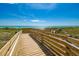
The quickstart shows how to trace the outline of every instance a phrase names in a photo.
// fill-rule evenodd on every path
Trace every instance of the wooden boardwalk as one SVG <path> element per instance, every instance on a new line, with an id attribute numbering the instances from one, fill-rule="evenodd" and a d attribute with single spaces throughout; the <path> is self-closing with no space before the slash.
<path id="1" fill-rule="evenodd" d="M 15 51 L 17 51 L 13 54 L 16 54 L 18 56 L 45 56 L 44 52 L 43 52 L 36 42 L 29 36 L 29 33 L 25 34 L 22 34 L 21 37 L 18 42 L 15 48 Z"/>
<path id="2" fill-rule="evenodd" d="M 62 36 L 58 36 L 45 33 L 41 31 L 32 30 L 30 34 L 32 36 L 29 36 L 29 33 L 22 33 L 22 31 L 20 31 L 13 36 L 0 50 L 0 56 L 40 56 L 51 55 L 54 56 L 52 55 L 59 56 L 79 56 L 79 40 L 74 38 L 69 38 L 71 37 L 66 38 L 66 41 L 65 39 L 64 41 Z M 34 40 L 30 37 L 36 38 Z"/>

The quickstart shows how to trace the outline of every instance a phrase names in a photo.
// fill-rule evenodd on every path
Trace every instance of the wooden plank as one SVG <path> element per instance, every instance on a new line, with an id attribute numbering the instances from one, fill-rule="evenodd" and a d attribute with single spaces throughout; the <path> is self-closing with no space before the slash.
<path id="1" fill-rule="evenodd" d="M 51 44 L 54 47 L 52 49 L 57 52 L 55 52 L 56 54 L 59 53 L 60 55 L 63 55 L 61 54 L 62 52 L 61 50 L 57 50 L 58 47 L 60 47 L 60 48 L 62 47 L 65 46 L 66 49 L 63 48 L 64 50 L 66 50 L 67 53 L 68 55 L 72 55 L 73 57 L 74 55 L 79 55 L 79 47 L 78 46 L 79 46 L 79 40 L 78 39 L 66 38 L 67 40 L 64 40 L 62 39 L 62 36 L 59 38 L 58 37 L 52 36 L 51 35 L 48 35 L 42 32 L 41 31 L 39 32 L 39 31 L 34 31 L 36 35 L 38 33 L 41 36 L 43 37 L 42 39 L 43 39 L 43 42 L 46 47 L 46 45 L 49 46 L 51 48 Z M 61 51 L 61 53 L 58 52 Z M 60 43 L 59 45 L 58 43 Z M 59 42 L 57 43 L 57 42 Z M 58 46 L 56 47 L 56 46 Z M 38 37 L 39 38 L 39 37 Z M 56 49 L 55 48 L 56 48 Z"/>
<path id="2" fill-rule="evenodd" d="M 68 37 L 67 41 L 79 47 L 79 39 L 72 38 Z"/>
<path id="3" fill-rule="evenodd" d="M 61 55 L 66 55 L 66 51 L 64 50 L 62 50 L 57 46 L 52 43 L 52 44 L 48 41 L 44 41 L 47 42 L 48 45 L 49 43 L 50 47 L 53 47 L 51 48 L 56 50 L 54 51 L 58 51 L 56 52 L 63 54 Z"/>
<path id="4" fill-rule="evenodd" d="M 48 46 L 45 44 L 43 44 L 44 46 L 56 56 L 60 55 L 58 54 Z"/>
<path id="5" fill-rule="evenodd" d="M 16 54 L 13 54 L 13 56 L 16 56 L 17 53 L 17 56 L 45 56 L 44 52 L 42 50 L 38 45 L 29 35 L 29 33 L 25 33 L 27 34 L 22 34 L 19 42 L 16 47 L 15 52 L 17 50 Z M 20 45 L 19 46 L 19 44 L 20 44 Z M 17 49 L 17 47 L 18 47 L 18 48 Z"/>
<path id="6" fill-rule="evenodd" d="M 64 40 L 68 41 L 68 42 L 73 44 L 79 47 L 79 39 L 74 38 L 65 36 L 64 35 L 56 34 L 55 36 L 62 38 L 64 38 Z"/>
<path id="7" fill-rule="evenodd" d="M 51 49 L 53 50 L 51 51 L 55 51 L 55 53 L 61 56 L 63 56 L 63 54 L 58 51 L 59 50 L 55 48 L 49 44 L 47 44 L 49 43 L 45 41 L 44 44 L 45 44 Z"/>
<path id="8" fill-rule="evenodd" d="M 77 53 L 74 55 L 79 55 L 79 47 L 76 46 L 70 43 L 66 42 L 68 48 L 74 51 L 75 52 Z"/>
<path id="9" fill-rule="evenodd" d="M 44 36 L 44 39 L 42 40 L 48 40 L 48 41 L 52 43 L 50 44 L 53 44 L 57 46 L 63 50 L 67 49 L 66 48 L 66 46 L 53 39 L 47 38 L 49 37 Z"/>

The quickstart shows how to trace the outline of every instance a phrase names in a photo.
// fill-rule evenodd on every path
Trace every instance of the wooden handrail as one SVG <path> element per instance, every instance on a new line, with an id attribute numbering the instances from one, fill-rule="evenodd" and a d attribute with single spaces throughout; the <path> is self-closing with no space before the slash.
<path id="1" fill-rule="evenodd" d="M 66 40 L 63 40 L 60 36 L 60 38 L 52 35 L 48 35 L 45 33 L 41 31 L 37 30 L 32 30 L 31 32 L 31 36 L 32 36 L 41 43 L 42 41 L 42 45 L 46 46 L 47 48 L 48 49 L 53 53 L 56 55 L 62 55 L 75 56 L 73 55 L 79 56 L 79 45 L 78 47 L 79 43 L 79 40 L 77 39 L 73 39 L 68 37 Z M 39 40 L 39 38 L 40 38 L 40 39 Z"/>
<path id="2" fill-rule="evenodd" d="M 0 56 L 3 56 L 10 55 L 11 50 L 12 52 L 13 46 L 17 38 L 19 39 L 20 35 L 21 35 L 22 31 L 20 31 L 14 35 L 4 46 L 0 49 Z"/>

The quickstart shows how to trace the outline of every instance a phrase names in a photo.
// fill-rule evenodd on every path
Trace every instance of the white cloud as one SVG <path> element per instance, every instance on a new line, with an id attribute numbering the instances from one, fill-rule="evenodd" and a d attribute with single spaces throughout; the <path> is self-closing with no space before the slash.
<path id="1" fill-rule="evenodd" d="M 39 22 L 41 20 L 31 20 L 31 22 Z"/>
<path id="2" fill-rule="evenodd" d="M 44 20 L 29 20 L 32 22 L 47 22 Z"/>

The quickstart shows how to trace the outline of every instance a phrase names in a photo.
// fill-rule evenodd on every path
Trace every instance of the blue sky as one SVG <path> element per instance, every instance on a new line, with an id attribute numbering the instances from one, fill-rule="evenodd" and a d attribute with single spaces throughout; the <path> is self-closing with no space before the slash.
<path id="1" fill-rule="evenodd" d="M 3 3 L 5 4 L 1 3 L 3 4 L 0 3 L 0 26 L 4 25 L 15 26 L 13 25 L 24 26 L 52 26 L 50 25 L 59 26 L 79 26 L 79 4 L 77 3 L 38 3 L 40 4 L 36 3 Z"/>

